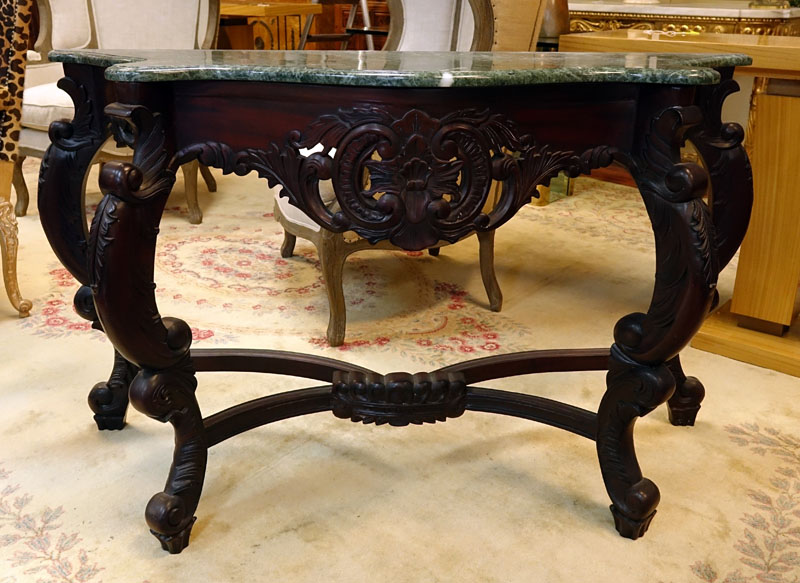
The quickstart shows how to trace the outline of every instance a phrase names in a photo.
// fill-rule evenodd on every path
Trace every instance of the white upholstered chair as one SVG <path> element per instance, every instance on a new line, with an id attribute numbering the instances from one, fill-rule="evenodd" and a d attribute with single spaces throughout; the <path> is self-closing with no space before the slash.
<path id="1" fill-rule="evenodd" d="M 415 51 L 471 50 L 476 51 L 501 50 L 534 51 L 543 15 L 543 0 L 389 0 L 391 23 L 385 50 Z M 346 311 L 342 282 L 342 271 L 347 256 L 356 251 L 368 249 L 399 249 L 387 241 L 372 244 L 352 233 L 333 233 L 323 228 L 275 192 L 274 216 L 284 229 L 284 241 L 280 253 L 286 258 L 292 256 L 297 236 L 311 241 L 318 251 L 329 304 L 329 322 L 326 335 L 330 346 L 338 346 L 344 343 L 346 323 Z M 502 296 L 494 271 L 494 231 L 478 233 L 481 276 L 493 311 L 501 311 Z M 330 182 L 319 184 L 323 200 L 329 205 L 337 204 Z M 438 255 L 439 247 L 430 248 L 430 254 Z"/>
<path id="2" fill-rule="evenodd" d="M 40 16 L 40 33 L 36 52 L 32 54 L 23 100 L 20 152 L 14 171 L 14 187 L 17 193 L 16 215 L 22 216 L 26 213 L 29 197 L 20 165 L 26 156 L 42 157 L 49 144 L 48 129 L 52 121 L 73 118 L 73 105 L 69 96 L 55 85 L 63 75 L 61 64 L 47 62 L 47 52 L 51 49 L 97 48 L 114 49 L 122 48 L 175 49 L 210 48 L 216 36 L 219 19 L 219 0 L 57 0 L 37 0 Z M 190 223 L 202 222 L 202 214 L 197 201 L 197 172 L 201 171 L 210 191 L 217 188 L 210 172 L 195 161 L 182 166 Z M 96 163 L 127 157 L 130 151 L 118 150 L 111 140 L 97 156 Z"/>

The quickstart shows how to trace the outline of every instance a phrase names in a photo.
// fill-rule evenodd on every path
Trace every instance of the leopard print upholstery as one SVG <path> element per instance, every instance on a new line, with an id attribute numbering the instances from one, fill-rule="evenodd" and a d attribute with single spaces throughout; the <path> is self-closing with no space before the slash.
<path id="1" fill-rule="evenodd" d="M 0 105 L 0 160 L 11 161 L 16 160 L 19 137 L 25 69 L 32 14 L 32 0 L 0 0 Z"/>

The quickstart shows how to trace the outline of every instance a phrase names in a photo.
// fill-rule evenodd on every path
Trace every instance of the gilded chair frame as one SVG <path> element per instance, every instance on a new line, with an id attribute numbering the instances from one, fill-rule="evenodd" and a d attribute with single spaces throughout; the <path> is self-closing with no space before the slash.
<path id="1" fill-rule="evenodd" d="M 17 274 L 18 226 L 10 203 L 13 169 L 19 154 L 18 140 L 20 131 L 23 87 L 32 14 L 32 0 L 0 0 L 0 251 L 5 289 L 12 305 L 21 318 L 28 316 L 32 307 L 31 301 L 22 298 L 19 288 Z"/>

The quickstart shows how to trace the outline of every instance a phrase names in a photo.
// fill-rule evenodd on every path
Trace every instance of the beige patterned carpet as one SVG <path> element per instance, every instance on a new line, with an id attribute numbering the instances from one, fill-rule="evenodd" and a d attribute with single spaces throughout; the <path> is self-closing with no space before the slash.
<path id="1" fill-rule="evenodd" d="M 108 342 L 71 311 L 75 285 L 46 245 L 34 206 L 20 222 L 20 285 L 35 306 L 32 317 L 19 321 L 5 301 L 0 306 L 0 343 L 5 358 L 0 381 L 0 583 L 321 581 L 672 582 L 795 582 L 800 576 L 800 380 L 692 349 L 684 351 L 685 369 L 705 382 L 707 394 L 696 428 L 672 428 L 662 407 L 636 425 L 637 451 L 644 473 L 659 485 L 663 500 L 647 535 L 634 543 L 615 534 L 592 441 L 524 420 L 472 413 L 446 423 L 401 429 L 358 425 L 323 414 L 272 424 L 213 447 L 190 547 L 177 557 L 164 553 L 144 526 L 143 511 L 148 498 L 162 487 L 171 457 L 172 429 L 131 410 L 124 432 L 97 432 L 85 399 L 90 386 L 109 375 L 112 353 Z M 350 257 L 345 273 L 349 320 L 346 346 L 332 350 L 323 340 L 328 310 L 312 245 L 298 241 L 298 256 L 284 261 L 278 255 L 281 233 L 271 216 L 271 195 L 257 178 L 223 177 L 217 195 L 201 194 L 205 223 L 189 226 L 179 184 L 162 225 L 156 277 L 161 314 L 182 317 L 194 327 L 195 347 L 241 346 L 289 349 L 351 360 L 382 372 L 428 370 L 469 357 L 536 348 L 610 346 L 613 324 L 625 313 L 646 309 L 652 286 L 653 262 L 649 227 L 635 190 L 582 179 L 575 195 L 542 208 L 528 207 L 497 233 L 497 273 L 506 300 L 501 314 L 489 312 L 477 268 L 477 242 L 473 239 L 444 249 L 437 259 L 426 254 L 373 252 Z M 205 415 L 244 400 L 311 383 L 272 376 L 201 374 L 198 397 Z M 490 385 L 539 394 L 595 410 L 604 389 L 604 373 L 567 373 L 514 379 Z M 723 300 L 730 296 L 733 272 L 729 267 L 720 284 Z M 36 166 L 30 164 L 27 182 L 34 187 Z"/>

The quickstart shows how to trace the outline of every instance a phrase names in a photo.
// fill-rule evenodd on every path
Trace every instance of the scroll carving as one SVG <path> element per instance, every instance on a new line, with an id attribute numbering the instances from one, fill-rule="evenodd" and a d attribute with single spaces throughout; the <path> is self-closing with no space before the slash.
<path id="1" fill-rule="evenodd" d="M 601 147 L 579 155 L 537 144 L 530 135 L 523 134 L 509 118 L 486 111 L 464 110 L 437 119 L 416 108 L 396 118 L 379 106 L 360 106 L 319 117 L 302 132 L 292 132 L 282 147 L 272 142 L 265 150 L 253 149 L 236 152 L 222 143 L 195 144 L 177 153 L 169 165 L 172 170 L 193 159 L 241 175 L 254 170 L 273 186 L 282 185 L 281 194 L 324 228 L 336 232 L 353 231 L 373 243 L 386 239 L 407 250 L 430 248 L 440 240 L 454 242 L 476 230 L 487 231 L 501 226 L 522 206 L 538 195 L 536 185 L 545 184 L 562 169 L 574 176 L 611 162 L 610 150 Z M 320 198 L 319 181 L 331 179 L 340 209 L 330 210 Z M 494 180 L 504 182 L 499 201 L 493 208 L 483 212 Z M 305 156 L 300 151 L 322 144 L 322 150 Z"/>
<path id="2" fill-rule="evenodd" d="M 94 155 L 101 146 L 107 134 L 107 125 L 104 121 L 96 93 L 86 88 L 89 81 L 88 76 L 80 78 L 65 77 L 58 82 L 58 87 L 68 93 L 74 105 L 74 120 L 53 122 L 48 130 L 52 143 L 45 152 L 40 166 L 38 204 L 40 217 L 49 241 L 60 260 L 75 278 L 83 284 L 88 284 L 86 248 L 88 235 L 83 198 L 84 180 Z M 59 179 L 48 179 L 56 175 Z"/>
<path id="3" fill-rule="evenodd" d="M 78 150 L 98 141 L 100 137 L 97 131 L 93 111 L 93 104 L 87 93 L 86 87 L 67 76 L 58 81 L 57 86 L 69 95 L 74 105 L 74 116 L 72 121 L 55 121 L 50 126 L 48 132 L 51 142 L 61 149 L 70 152 Z"/>
<path id="4" fill-rule="evenodd" d="M 749 222 L 753 188 L 752 172 L 747 154 L 743 145 L 744 131 L 739 124 L 721 122 L 722 104 L 728 96 L 739 89 L 738 83 L 729 77 L 717 85 L 699 89 L 699 99 L 703 112 L 703 123 L 689 130 L 687 136 L 701 155 L 710 175 L 711 187 L 710 203 L 712 207 L 715 230 L 715 245 L 718 251 L 720 268 L 724 267 L 732 258 L 742 241 Z"/>
<path id="5" fill-rule="evenodd" d="M 118 140 L 135 147 L 132 164 L 120 162 L 110 162 L 105 165 L 100 176 L 100 187 L 103 194 L 111 193 L 123 200 L 133 203 L 138 203 L 154 197 L 167 195 L 175 182 L 175 171 L 167 167 L 168 155 L 164 145 L 166 140 L 162 115 L 153 113 L 143 106 L 131 106 L 115 103 L 106 107 L 105 112 L 112 119 L 115 136 Z"/>
<path id="6" fill-rule="evenodd" d="M 334 415 L 340 418 L 350 418 L 353 422 L 373 423 L 380 425 L 404 426 L 411 424 L 433 423 L 462 415 L 466 406 L 466 385 L 462 374 L 456 373 L 418 373 L 413 375 L 406 373 L 395 373 L 384 375 L 349 372 L 336 372 L 333 379 L 332 408 Z"/>
<path id="7" fill-rule="evenodd" d="M 643 364 L 653 364 L 670 359 L 686 345 L 701 323 L 711 304 L 716 288 L 719 266 L 714 238 L 714 228 L 709 209 L 702 199 L 706 189 L 708 174 L 697 164 L 680 162 L 680 149 L 687 131 L 701 122 L 702 118 L 699 108 L 693 107 L 669 107 L 653 118 L 648 132 L 634 156 L 616 152 L 615 157 L 629 168 L 638 185 L 653 226 L 656 250 L 656 281 L 652 299 L 647 314 L 635 313 L 624 317 L 617 323 L 614 333 L 615 342 L 627 356 Z"/>

